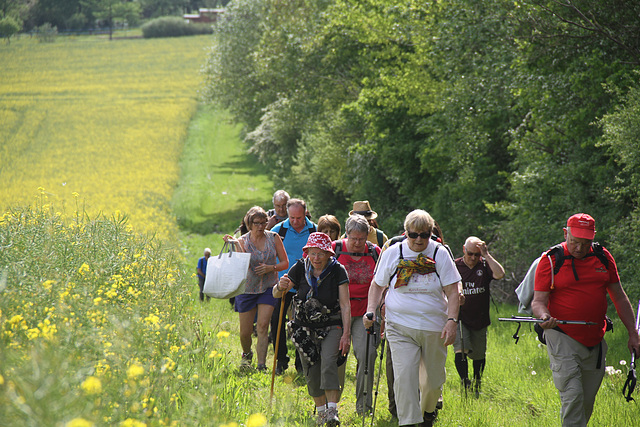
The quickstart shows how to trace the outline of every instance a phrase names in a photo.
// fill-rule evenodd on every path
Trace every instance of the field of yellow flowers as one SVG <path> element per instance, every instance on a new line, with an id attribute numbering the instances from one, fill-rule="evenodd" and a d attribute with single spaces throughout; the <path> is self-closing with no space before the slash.
<path id="1" fill-rule="evenodd" d="M 185 38 L 120 40 L 116 42 L 94 38 L 67 39 L 53 43 L 38 43 L 32 39 L 23 38 L 13 43 L 0 45 L 0 205 L 0 212 L 10 206 L 31 204 L 39 186 L 45 189 L 50 199 L 65 208 L 75 202 L 73 193 L 79 194 L 82 207 L 90 217 L 119 210 L 129 215 L 130 223 L 138 232 L 158 232 L 161 236 L 173 236 L 177 228 L 171 216 L 170 200 L 180 172 L 176 159 L 180 157 L 188 123 L 195 111 L 201 78 L 199 72 L 212 38 L 207 36 Z"/>

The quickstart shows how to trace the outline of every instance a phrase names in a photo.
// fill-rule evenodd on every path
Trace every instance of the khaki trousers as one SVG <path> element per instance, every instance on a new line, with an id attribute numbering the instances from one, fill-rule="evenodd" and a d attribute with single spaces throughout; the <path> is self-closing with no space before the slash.
<path id="1" fill-rule="evenodd" d="M 435 411 L 436 405 L 442 391 L 442 387 L 446 380 L 445 367 L 447 352 L 439 332 L 433 332 L 418 330 L 387 322 L 386 327 L 386 335 L 392 355 L 394 378 L 394 391 L 399 425 L 409 425 L 423 422 L 423 411 L 430 412 Z M 425 368 L 425 381 L 421 388 L 419 373 L 421 360 Z"/>
<path id="2" fill-rule="evenodd" d="M 592 414 L 596 396 L 602 381 L 605 370 L 605 357 L 608 347 L 604 338 L 600 344 L 590 349 L 562 332 L 553 329 L 549 329 L 544 332 L 554 383 L 559 392 L 561 400 L 561 414 L 563 427 L 582 427 L 586 426 Z"/>

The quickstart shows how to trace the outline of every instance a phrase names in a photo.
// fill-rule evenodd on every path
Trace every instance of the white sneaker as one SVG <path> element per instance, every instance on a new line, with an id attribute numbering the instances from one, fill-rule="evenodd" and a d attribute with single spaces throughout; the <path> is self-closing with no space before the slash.
<path id="1" fill-rule="evenodd" d="M 338 416 L 338 412 L 337 408 L 328 408 L 326 412 L 326 418 L 325 425 L 329 427 L 333 427 L 340 426 L 340 421 Z"/>

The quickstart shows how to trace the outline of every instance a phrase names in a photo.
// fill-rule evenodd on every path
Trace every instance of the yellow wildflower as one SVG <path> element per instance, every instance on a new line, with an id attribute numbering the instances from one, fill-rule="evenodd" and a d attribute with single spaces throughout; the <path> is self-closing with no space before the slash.
<path id="1" fill-rule="evenodd" d="M 249 427 L 262 427 L 266 425 L 267 424 L 267 420 L 265 416 L 260 413 L 256 413 L 251 415 L 247 421 L 246 426 Z"/>
<path id="2" fill-rule="evenodd" d="M 147 424 L 143 422 L 130 418 L 129 418 L 124 421 L 123 421 L 118 425 L 121 427 L 146 427 Z"/>
<path id="3" fill-rule="evenodd" d="M 222 354 L 215 350 L 213 350 L 209 355 L 208 357 L 211 358 L 222 357 Z"/>
<path id="4" fill-rule="evenodd" d="M 55 282 L 54 280 L 46 280 L 42 285 L 45 290 L 50 290 L 52 286 Z"/>
<path id="5" fill-rule="evenodd" d="M 134 363 L 128 368 L 127 373 L 127 377 L 131 379 L 132 379 L 144 374 L 145 370 L 142 366 L 136 363 Z"/>
<path id="6" fill-rule="evenodd" d="M 157 315 L 151 314 L 144 319 L 145 323 L 152 325 L 158 324 L 159 320 L 159 318 Z"/>
<path id="7" fill-rule="evenodd" d="M 102 385 L 100 379 L 91 375 L 90 377 L 86 378 L 81 385 L 81 387 L 85 393 L 89 395 L 94 394 L 99 394 L 102 390 Z"/>
<path id="8" fill-rule="evenodd" d="M 3 385 L 4 383 L 4 378 L 0 373 L 0 385 Z"/>
<path id="9" fill-rule="evenodd" d="M 227 331 L 219 331 L 217 334 L 217 338 L 220 340 L 218 341 L 222 341 L 223 338 L 225 338 L 229 337 L 230 333 Z"/>
<path id="10" fill-rule="evenodd" d="M 65 424 L 65 427 L 93 427 L 94 425 L 93 423 L 89 421 L 82 418 L 75 418 Z"/>
<path id="11" fill-rule="evenodd" d="M 90 271 L 90 268 L 88 264 L 85 263 L 84 262 L 78 270 L 78 272 L 82 275 L 86 274 L 85 273 Z"/>
<path id="12" fill-rule="evenodd" d="M 171 358 L 167 357 L 164 358 L 164 363 L 161 369 L 162 374 L 163 373 L 166 371 L 171 371 L 174 369 L 175 369 L 176 364 Z"/>

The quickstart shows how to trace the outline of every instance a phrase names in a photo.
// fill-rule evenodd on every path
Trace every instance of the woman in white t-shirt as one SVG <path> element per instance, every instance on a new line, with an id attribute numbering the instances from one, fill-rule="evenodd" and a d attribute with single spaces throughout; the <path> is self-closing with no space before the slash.
<path id="1" fill-rule="evenodd" d="M 368 317 L 375 313 L 385 288 L 389 288 L 385 298 L 386 320 L 386 335 L 392 354 L 395 379 L 394 387 L 399 425 L 406 426 L 418 424 L 431 426 L 436 417 L 436 405 L 446 378 L 445 365 L 447 352 L 445 347 L 454 343 L 458 321 L 460 276 L 447 250 L 441 244 L 430 239 L 435 220 L 424 210 L 415 210 L 407 215 L 404 224 L 406 239 L 384 251 L 378 263 L 372 285 L 369 290 L 367 312 L 363 318 L 366 328 L 373 322 Z M 419 367 L 421 359 L 426 369 L 426 382 L 421 391 L 423 395 L 423 408 L 420 403 Z"/>

